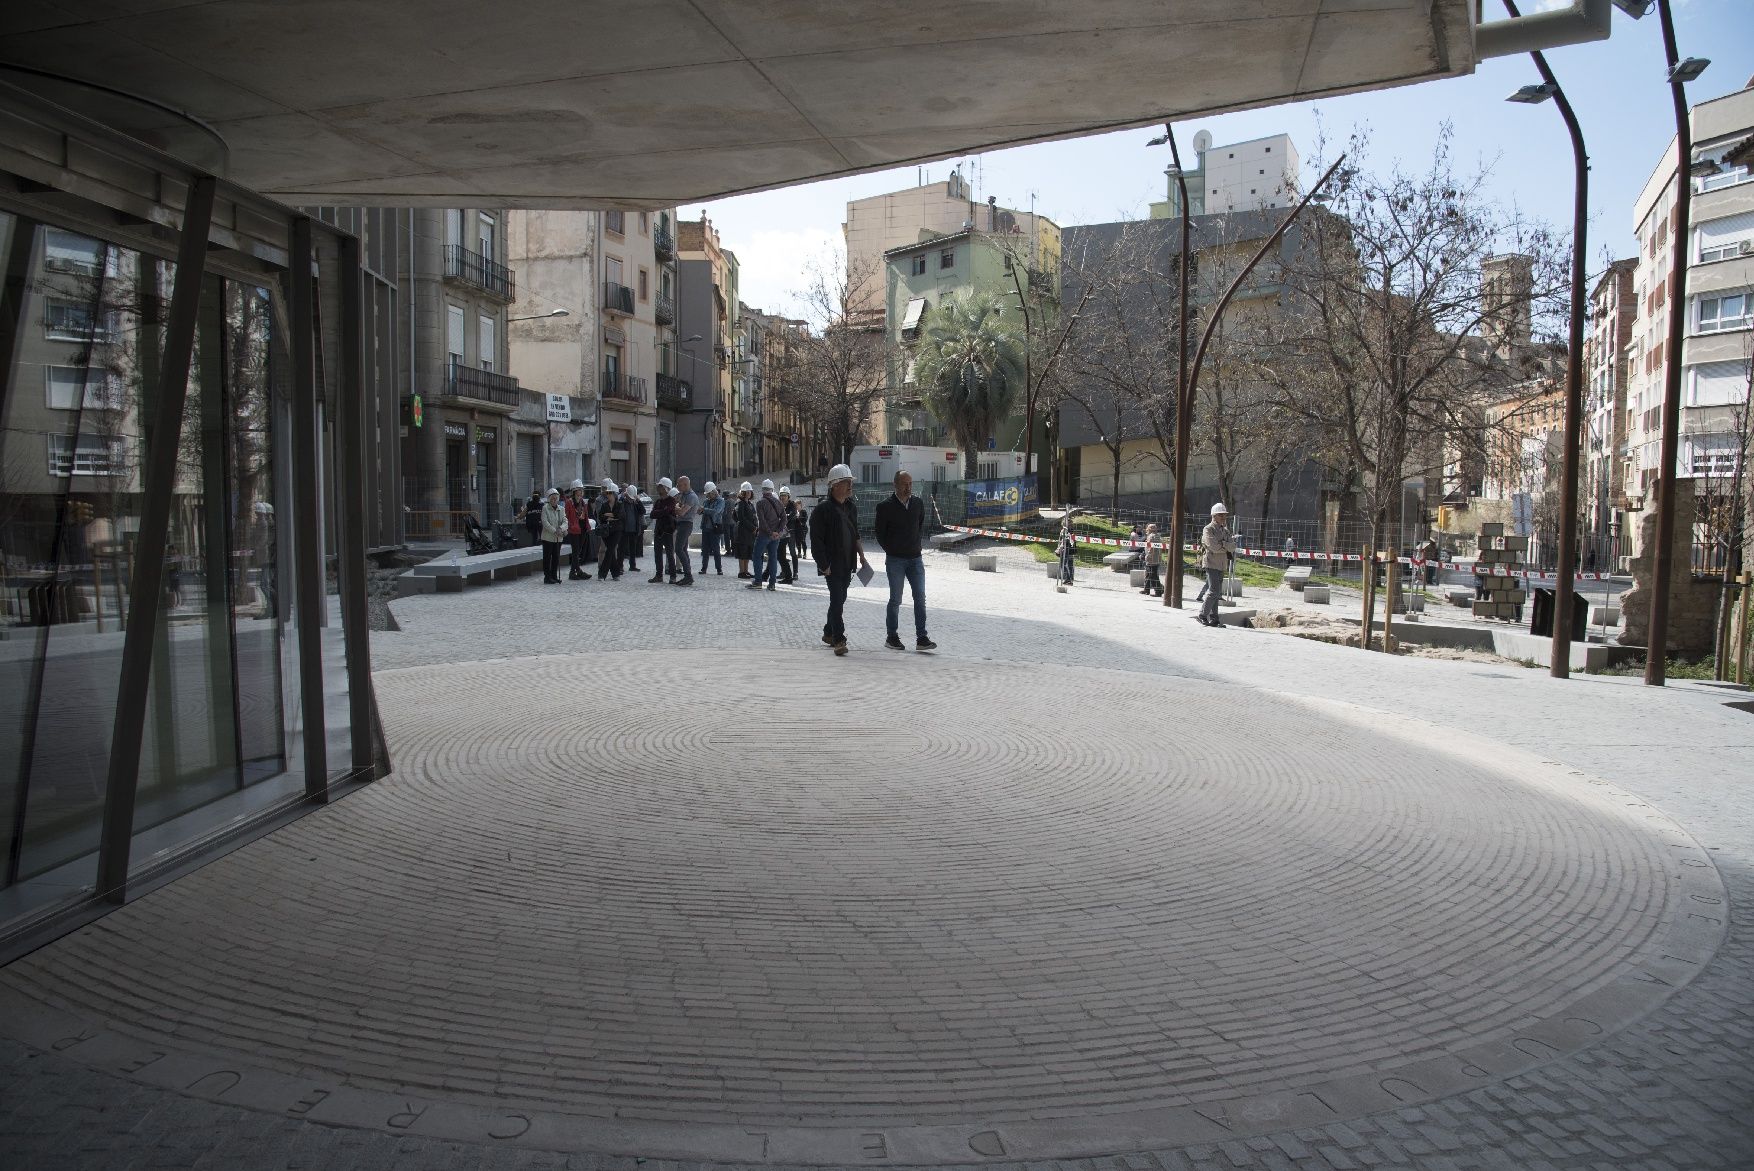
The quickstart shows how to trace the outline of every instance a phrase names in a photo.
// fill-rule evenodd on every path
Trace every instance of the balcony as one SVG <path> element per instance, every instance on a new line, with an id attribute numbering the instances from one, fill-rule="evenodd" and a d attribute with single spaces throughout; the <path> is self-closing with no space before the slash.
<path id="1" fill-rule="evenodd" d="M 657 402 L 660 407 L 680 411 L 686 411 L 692 409 L 692 388 L 690 383 L 667 374 L 660 373 L 656 376 Z"/>
<path id="2" fill-rule="evenodd" d="M 674 299 L 668 295 L 659 293 L 655 299 L 655 316 L 657 323 L 665 325 L 674 325 L 676 320 L 676 313 Z"/>
<path id="3" fill-rule="evenodd" d="M 443 278 L 465 284 L 509 302 L 515 299 L 515 279 L 511 270 L 459 245 L 445 245 Z"/>
<path id="4" fill-rule="evenodd" d="M 675 238 L 671 231 L 662 227 L 656 227 L 653 234 L 654 254 L 659 262 L 667 262 L 675 259 L 677 254 Z"/>
<path id="5" fill-rule="evenodd" d="M 621 314 L 630 317 L 634 315 L 635 294 L 630 287 L 612 282 L 605 282 L 603 308 L 608 312 Z"/>
<path id="6" fill-rule="evenodd" d="M 628 376 L 612 371 L 605 371 L 602 375 L 602 399 L 642 404 L 646 402 L 647 385 L 645 379 Z"/>
<path id="7" fill-rule="evenodd" d="M 517 409 L 520 402 L 518 381 L 513 377 L 464 365 L 453 360 L 447 370 L 445 393 L 448 397 L 464 398 L 513 410 Z"/>

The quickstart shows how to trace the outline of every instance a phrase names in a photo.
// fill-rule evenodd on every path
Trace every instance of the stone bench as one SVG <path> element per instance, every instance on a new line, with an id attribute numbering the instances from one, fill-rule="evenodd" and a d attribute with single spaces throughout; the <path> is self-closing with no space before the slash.
<path id="1" fill-rule="evenodd" d="M 1614 603 L 1607 604 L 1592 604 L 1589 608 L 1588 623 L 1592 626 L 1610 627 L 1620 625 L 1621 609 L 1619 605 Z"/>
<path id="2" fill-rule="evenodd" d="M 1316 584 L 1307 584 L 1302 591 L 1304 602 L 1314 604 L 1330 604 L 1330 593 L 1328 585 Z"/>
<path id="3" fill-rule="evenodd" d="M 942 550 L 953 548 L 965 542 L 976 539 L 972 534 L 949 531 L 933 534 L 929 539 L 932 548 Z"/>
<path id="4" fill-rule="evenodd" d="M 1133 565 L 1135 554 L 1133 550 L 1122 550 L 1104 556 L 1103 563 L 1113 571 L 1119 573 L 1129 572 Z"/>
<path id="5" fill-rule="evenodd" d="M 968 568 L 973 571 L 996 572 L 997 568 L 997 555 L 993 553 L 972 553 L 967 556 Z"/>
<path id="6" fill-rule="evenodd" d="M 543 557 L 540 544 L 470 556 L 457 552 L 445 555 L 409 569 L 398 577 L 398 594 L 461 592 L 464 587 L 526 576 L 537 571 Z"/>
<path id="7" fill-rule="evenodd" d="M 1465 587 L 1447 587 L 1443 591 L 1448 602 L 1452 605 L 1460 607 L 1469 607 L 1475 599 L 1475 594 L 1473 589 Z"/>
<path id="8" fill-rule="evenodd" d="M 1285 569 L 1284 584 L 1294 590 L 1301 590 L 1305 588 L 1311 575 L 1312 566 L 1304 564 L 1294 564 Z"/>

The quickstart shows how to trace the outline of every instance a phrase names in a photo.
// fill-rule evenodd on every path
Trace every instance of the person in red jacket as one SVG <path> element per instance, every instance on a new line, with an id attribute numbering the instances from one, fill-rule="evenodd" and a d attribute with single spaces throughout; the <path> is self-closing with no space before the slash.
<path id="1" fill-rule="evenodd" d="M 589 509 L 582 480 L 574 480 L 565 501 L 565 509 L 567 524 L 567 540 L 570 552 L 570 580 L 591 580 L 591 575 L 582 568 L 587 558 L 586 552 L 590 528 Z"/>

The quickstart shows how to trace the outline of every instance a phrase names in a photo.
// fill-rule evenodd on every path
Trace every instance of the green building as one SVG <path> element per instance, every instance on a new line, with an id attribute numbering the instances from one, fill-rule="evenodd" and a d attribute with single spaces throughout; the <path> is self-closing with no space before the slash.
<path id="1" fill-rule="evenodd" d="M 1060 229 L 1037 216 L 1033 233 L 1018 230 L 1007 212 L 995 232 L 969 228 L 950 234 L 923 232 L 921 240 L 885 251 L 885 331 L 890 372 L 881 421 L 874 429 L 887 443 L 924 446 L 954 445 L 946 429 L 924 405 L 912 376 L 912 348 L 926 315 L 947 300 L 983 294 L 997 298 L 1009 312 L 1027 310 L 1027 328 L 1032 337 L 1041 338 L 1054 328 L 1059 310 Z M 1001 422 L 989 448 L 997 452 L 1022 450 L 1025 415 L 1024 396 L 1020 391 L 1011 417 Z M 1045 421 L 1037 412 L 1034 454 L 1044 451 Z"/>

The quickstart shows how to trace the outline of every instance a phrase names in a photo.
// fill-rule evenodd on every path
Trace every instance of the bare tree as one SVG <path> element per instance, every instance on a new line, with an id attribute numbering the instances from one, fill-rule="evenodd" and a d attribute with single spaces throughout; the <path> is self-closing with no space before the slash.
<path id="1" fill-rule="evenodd" d="M 1031 264 L 1031 250 L 1023 245 L 1015 235 L 992 236 L 1005 258 L 1005 265 L 1012 282 L 1012 297 L 1022 320 L 1024 343 L 1024 385 L 1020 396 L 1024 410 L 1024 468 L 1027 475 L 1034 448 L 1035 419 L 1043 413 L 1052 419 L 1061 383 L 1054 377 L 1093 291 L 1088 283 L 1075 286 L 1075 302 L 1069 307 L 1061 303 L 1058 287 L 1060 272 Z M 1054 270 L 1058 268 L 1059 257 L 1050 258 Z"/>
<path id="2" fill-rule="evenodd" d="M 786 400 L 808 423 L 821 430 L 839 459 L 852 448 L 869 441 L 871 424 L 887 387 L 887 350 L 882 313 L 854 308 L 856 292 L 870 276 L 869 265 L 828 262 L 811 265 L 806 287 L 796 294 L 811 333 L 793 339 L 785 351 L 783 370 L 776 371 Z"/>

